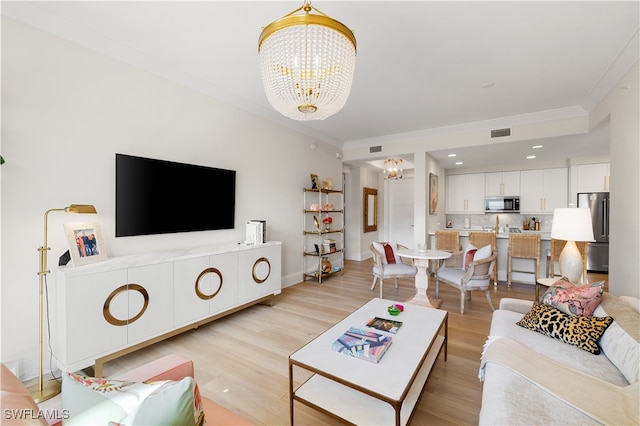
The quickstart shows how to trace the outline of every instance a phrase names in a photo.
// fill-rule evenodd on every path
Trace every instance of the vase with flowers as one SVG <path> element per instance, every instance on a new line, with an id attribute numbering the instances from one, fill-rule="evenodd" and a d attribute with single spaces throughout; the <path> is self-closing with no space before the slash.
<path id="1" fill-rule="evenodd" d="M 333 221 L 332 217 L 328 216 L 324 218 L 323 217 L 322 221 L 324 228 L 325 231 L 330 231 L 331 229 L 331 225 Z"/>

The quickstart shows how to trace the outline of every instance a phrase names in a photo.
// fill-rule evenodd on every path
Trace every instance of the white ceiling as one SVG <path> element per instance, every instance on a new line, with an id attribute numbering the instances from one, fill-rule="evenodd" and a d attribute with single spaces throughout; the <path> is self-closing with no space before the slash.
<path id="1" fill-rule="evenodd" d="M 261 86 L 256 43 L 262 27 L 299 7 L 303 0 L 273 1 L 235 1 L 152 1 L 130 2 L 120 1 L 20 2 L 2 1 L 2 14 L 170 79 L 254 113 L 339 146 L 365 143 L 369 140 L 394 139 L 392 135 L 543 112 L 547 115 L 588 112 L 638 59 L 639 1 L 498 1 L 363 1 L 315 0 L 312 5 L 353 29 L 358 43 L 356 71 L 350 97 L 342 111 L 324 121 L 296 122 L 279 115 L 270 107 Z M 579 149 L 583 156 L 608 154 L 608 131 L 605 125 L 598 133 L 553 142 L 556 159 L 565 144 L 569 153 Z M 482 167 L 496 162 L 496 153 L 476 148 L 457 152 L 468 167 Z M 500 161 L 520 161 L 530 142 L 510 148 L 501 143 Z M 436 159 L 448 160 L 444 151 L 432 153 Z"/>

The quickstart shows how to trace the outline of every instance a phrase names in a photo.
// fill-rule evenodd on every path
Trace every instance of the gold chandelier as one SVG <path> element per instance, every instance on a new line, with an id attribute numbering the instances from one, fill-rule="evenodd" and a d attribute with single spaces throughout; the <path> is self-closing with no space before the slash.
<path id="1" fill-rule="evenodd" d="M 349 95 L 355 69 L 356 41 L 354 34 L 349 28 L 311 6 L 310 0 L 304 0 L 303 6 L 266 26 L 260 35 L 258 48 L 263 84 L 268 100 L 275 109 L 286 117 L 299 121 L 322 120 L 338 112 L 344 105 Z"/>
<path id="2" fill-rule="evenodd" d="M 403 171 L 402 167 L 403 159 L 398 159 L 390 158 L 384 161 L 384 179 L 402 179 L 403 175 Z"/>

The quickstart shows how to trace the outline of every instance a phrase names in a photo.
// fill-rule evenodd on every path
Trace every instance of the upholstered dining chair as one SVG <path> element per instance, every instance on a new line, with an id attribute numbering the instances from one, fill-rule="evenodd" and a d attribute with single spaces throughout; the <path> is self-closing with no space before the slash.
<path id="1" fill-rule="evenodd" d="M 565 240 L 551 239 L 551 245 L 547 268 L 549 278 L 560 277 L 559 270 L 556 274 L 555 263 L 559 261 L 560 254 L 562 251 L 567 241 Z M 582 281 L 586 283 L 587 271 L 587 265 L 588 243 L 581 241 L 576 241 L 575 243 L 582 257 L 583 263 L 583 270 Z"/>
<path id="2" fill-rule="evenodd" d="M 384 279 L 395 279 L 395 288 L 398 288 L 398 279 L 404 277 L 414 277 L 417 273 L 417 269 L 412 263 L 410 259 L 404 258 L 400 258 L 393 252 L 393 264 L 388 261 L 384 249 L 384 245 L 389 245 L 393 250 L 402 249 L 407 249 L 405 245 L 382 242 L 370 244 L 370 250 L 373 256 L 373 281 L 371 289 L 373 291 L 378 280 L 380 283 L 380 298 L 383 298 L 383 285 Z"/>
<path id="3" fill-rule="evenodd" d="M 497 258 L 497 251 L 496 246 L 488 245 L 478 249 L 472 261 L 460 267 L 461 261 L 455 258 L 459 256 L 465 256 L 465 253 L 457 253 L 450 258 L 445 260 L 443 264 L 438 270 L 436 276 L 436 296 L 439 292 L 439 283 L 442 282 L 459 289 L 461 293 L 460 306 L 460 312 L 463 316 L 465 305 L 465 299 L 471 301 L 471 291 L 477 290 L 481 291 L 485 291 L 486 298 L 492 311 L 496 310 L 492 302 L 489 288 L 491 283 L 492 271 Z"/>
<path id="4" fill-rule="evenodd" d="M 490 245 L 497 250 L 496 237 L 496 232 L 485 232 L 473 231 L 469 233 L 469 243 L 478 248 Z M 497 269 L 498 271 L 498 259 L 496 258 L 492 272 L 492 277 L 494 286 L 498 285 Z"/>
<path id="5" fill-rule="evenodd" d="M 509 234 L 509 243 L 507 259 L 507 283 L 508 287 L 511 287 L 512 279 L 512 272 L 516 272 L 534 274 L 533 282 L 536 283 L 539 276 L 540 240 L 540 234 Z M 534 261 L 534 271 L 516 270 L 512 270 L 512 262 L 514 258 L 529 259 Z"/>

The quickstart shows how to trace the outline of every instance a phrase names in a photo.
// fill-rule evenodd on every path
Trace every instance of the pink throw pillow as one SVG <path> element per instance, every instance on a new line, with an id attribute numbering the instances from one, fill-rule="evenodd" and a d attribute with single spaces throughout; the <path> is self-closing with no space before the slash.
<path id="1" fill-rule="evenodd" d="M 468 270 L 468 266 L 466 265 L 472 261 L 476 251 L 477 251 L 477 247 L 469 243 L 464 249 L 462 259 L 462 268 L 460 269 L 467 270 Z M 470 256 L 468 253 L 470 253 L 471 252 Z"/>
<path id="2" fill-rule="evenodd" d="M 595 282 L 578 286 L 562 278 L 552 285 L 544 294 L 542 298 L 542 303 L 555 307 L 559 310 L 570 315 L 581 316 L 592 316 L 593 312 L 602 301 L 602 294 L 604 287 L 604 281 Z"/>
<path id="3" fill-rule="evenodd" d="M 470 262 L 473 262 L 477 249 L 474 248 L 469 250 L 465 252 L 464 267 L 465 271 L 468 271 Z"/>

